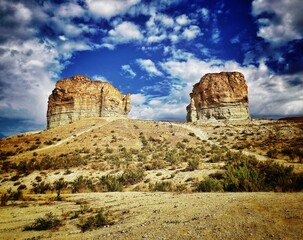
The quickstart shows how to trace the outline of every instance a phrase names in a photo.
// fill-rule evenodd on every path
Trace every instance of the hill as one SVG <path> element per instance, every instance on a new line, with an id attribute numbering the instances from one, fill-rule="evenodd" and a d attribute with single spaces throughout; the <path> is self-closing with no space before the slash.
<path id="1" fill-rule="evenodd" d="M 267 238 L 294 239 L 292 233 L 302 237 L 302 232 L 295 228 L 302 225 L 302 210 L 298 204 L 303 202 L 302 193 L 288 193 L 284 195 L 277 193 L 232 193 L 230 192 L 261 191 L 291 192 L 302 190 L 303 121 L 271 120 L 259 120 L 206 122 L 202 124 L 146 121 L 121 118 L 95 118 L 82 119 L 73 123 L 43 131 L 20 134 L 0 140 L 1 168 L 1 216 L 5 216 L 0 225 L 0 235 L 5 239 L 11 239 L 12 235 L 11 228 L 18 232 L 21 240 L 32 236 L 46 238 L 66 239 L 66 231 L 70 232 L 70 236 L 88 239 L 104 236 L 114 239 L 175 239 L 171 232 L 175 230 L 180 239 L 200 239 L 201 235 L 207 239 L 222 238 L 226 239 L 245 238 L 263 239 Z M 43 233 L 22 231 L 23 227 L 48 212 L 55 212 L 62 223 L 56 231 Z M 94 220 L 98 214 L 109 221 L 105 222 L 106 228 L 102 228 Z M 198 193 L 202 191 L 215 191 L 220 193 Z M 22 221 L 24 215 L 28 216 Z"/>

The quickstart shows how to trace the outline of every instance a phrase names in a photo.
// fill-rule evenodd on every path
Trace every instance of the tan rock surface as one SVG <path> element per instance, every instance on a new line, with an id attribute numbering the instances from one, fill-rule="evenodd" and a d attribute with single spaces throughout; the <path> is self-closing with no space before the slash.
<path id="1" fill-rule="evenodd" d="M 243 74 L 236 72 L 222 72 L 220 73 L 211 73 L 207 74 L 201 78 L 200 82 L 194 85 L 192 93 L 190 94 L 191 102 L 187 107 L 187 121 L 194 122 L 201 120 L 218 119 L 249 119 L 248 104 L 248 91 Z"/>
<path id="2" fill-rule="evenodd" d="M 47 116 L 47 125 L 48 129 L 58 126 L 67 124 L 86 117 L 102 117 L 123 116 L 127 116 L 130 110 L 130 95 L 123 96 L 120 91 L 109 83 L 100 81 L 94 81 L 82 75 L 76 75 L 70 78 L 66 78 L 61 80 L 56 83 L 56 87 L 49 97 Z"/>

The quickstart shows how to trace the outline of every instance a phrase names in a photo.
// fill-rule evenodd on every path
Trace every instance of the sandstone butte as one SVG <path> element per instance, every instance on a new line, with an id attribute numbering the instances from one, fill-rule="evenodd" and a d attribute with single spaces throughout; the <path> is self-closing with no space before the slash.
<path id="1" fill-rule="evenodd" d="M 196 122 L 210 120 L 236 120 L 249 119 L 248 102 L 248 90 L 243 73 L 237 72 L 222 72 L 220 73 L 209 73 L 203 76 L 200 81 L 193 86 L 193 90 L 190 94 L 191 101 L 187 108 L 187 122 Z"/>
<path id="2" fill-rule="evenodd" d="M 94 81 L 87 77 L 80 75 L 76 75 L 70 78 L 66 78 L 58 81 L 55 88 L 49 97 L 47 115 L 47 127 L 48 129 L 73 122 L 80 119 L 88 117 L 111 117 L 115 116 L 122 117 L 126 117 L 131 109 L 130 100 L 130 94 L 122 95 L 120 91 L 109 83 L 100 81 Z"/>

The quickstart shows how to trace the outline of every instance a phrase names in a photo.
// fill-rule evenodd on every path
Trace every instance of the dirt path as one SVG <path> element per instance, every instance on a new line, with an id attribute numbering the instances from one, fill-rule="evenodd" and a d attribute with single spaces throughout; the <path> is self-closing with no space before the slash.
<path id="1" fill-rule="evenodd" d="M 114 119 L 106 118 L 104 118 L 107 122 L 97 125 L 91 127 L 87 129 L 72 135 L 71 136 L 61 140 L 56 143 L 52 145 L 46 146 L 45 147 L 34 150 L 31 152 L 37 152 L 46 150 L 51 148 L 56 147 L 65 143 L 69 141 L 86 133 L 91 131 L 105 126 L 114 121 Z"/>

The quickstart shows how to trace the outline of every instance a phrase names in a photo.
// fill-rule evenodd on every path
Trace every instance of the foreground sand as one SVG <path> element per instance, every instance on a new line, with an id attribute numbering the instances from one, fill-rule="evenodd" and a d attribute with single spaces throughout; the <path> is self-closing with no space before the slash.
<path id="1" fill-rule="evenodd" d="M 60 202 L 52 201 L 47 201 L 47 196 L 41 195 L 32 195 L 34 201 L 18 202 L 13 206 L 0 207 L 0 239 L 303 239 L 303 193 L 206 193 L 184 194 L 162 193 L 117 192 L 115 193 L 85 193 L 69 195 L 64 195 L 64 201 Z M 80 218 L 70 219 L 71 213 L 80 209 L 84 205 L 95 210 L 103 208 L 112 212 L 116 224 L 83 233 L 77 226 L 80 222 Z M 22 231 L 23 226 L 33 222 L 37 217 L 41 217 L 49 212 L 53 212 L 62 220 L 63 224 L 58 230 L 48 231 Z"/>

